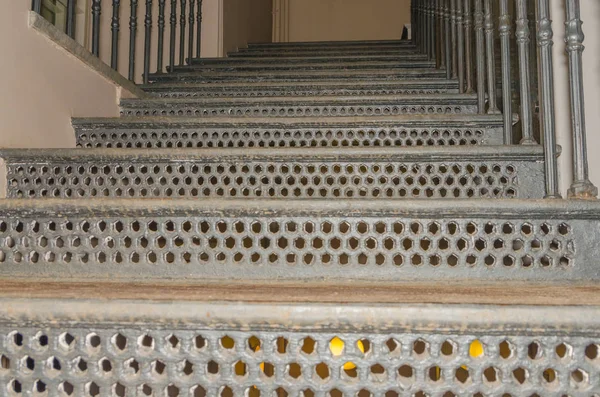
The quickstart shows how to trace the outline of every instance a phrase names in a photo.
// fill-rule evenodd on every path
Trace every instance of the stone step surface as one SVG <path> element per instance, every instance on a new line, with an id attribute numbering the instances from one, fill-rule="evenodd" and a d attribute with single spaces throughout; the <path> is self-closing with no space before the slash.
<path id="1" fill-rule="evenodd" d="M 367 118 L 353 117 L 308 117 L 300 119 L 290 118 L 206 118 L 134 117 L 110 119 L 73 119 L 72 123 L 75 131 L 77 146 L 85 148 L 282 148 L 349 147 L 382 147 L 500 145 L 502 141 L 503 119 L 498 115 L 411 115 L 407 116 L 375 116 Z"/>
<path id="2" fill-rule="evenodd" d="M 477 103 L 475 95 L 459 94 L 439 94 L 435 95 L 385 95 L 354 97 L 321 97 L 241 98 L 212 98 L 174 99 L 168 98 L 146 99 L 121 99 L 121 116 L 211 117 L 295 117 L 318 116 L 365 116 L 423 114 L 475 114 L 477 110 Z"/>
<path id="3" fill-rule="evenodd" d="M 0 154 L 7 168 L 7 197 L 12 198 L 31 198 L 58 197 L 75 199 L 105 197 L 142 198 L 288 198 L 305 199 L 328 198 L 365 198 L 378 199 L 401 198 L 542 198 L 544 193 L 543 153 L 540 147 L 458 147 L 338 149 L 333 148 L 301 149 L 230 149 L 226 151 L 219 149 L 126 149 L 69 149 L 3 150 Z"/>
<path id="4" fill-rule="evenodd" d="M 0 201 L 0 278 L 28 278 L 56 280 L 138 281 L 178 280 L 187 282 L 228 281 L 301 281 L 428 282 L 433 284 L 459 281 L 467 283 L 490 282 L 543 282 L 547 283 L 598 282 L 600 277 L 596 248 L 600 232 L 600 204 L 595 201 L 447 199 L 429 200 L 386 199 L 374 205 L 373 200 L 322 199 L 318 200 L 221 199 L 197 200 L 139 200 L 117 199 L 77 200 L 53 199 L 7 199 Z"/>

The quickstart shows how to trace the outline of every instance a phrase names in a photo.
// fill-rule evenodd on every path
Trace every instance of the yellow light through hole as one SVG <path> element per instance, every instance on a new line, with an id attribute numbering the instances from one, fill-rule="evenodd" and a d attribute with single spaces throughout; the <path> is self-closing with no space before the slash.
<path id="1" fill-rule="evenodd" d="M 484 355 L 484 348 L 482 343 L 478 340 L 474 340 L 471 344 L 470 346 L 469 353 L 472 358 L 476 358 L 480 357 Z"/>
<path id="2" fill-rule="evenodd" d="M 334 337 L 330 342 L 330 350 L 333 356 L 341 356 L 343 353 L 345 345 L 345 342 L 338 337 Z M 355 364 L 351 362 L 347 362 L 342 369 L 348 370 L 352 370 L 356 368 Z M 358 348 L 363 354 L 365 351 L 364 344 L 360 339 L 357 343 Z"/>

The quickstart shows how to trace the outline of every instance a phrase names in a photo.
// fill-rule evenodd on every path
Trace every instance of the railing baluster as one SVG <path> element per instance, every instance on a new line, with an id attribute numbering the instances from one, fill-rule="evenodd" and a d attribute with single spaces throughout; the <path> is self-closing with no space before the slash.
<path id="1" fill-rule="evenodd" d="M 513 117 L 512 112 L 512 87 L 510 53 L 511 20 L 511 16 L 509 15 L 508 0 L 500 0 L 499 35 L 500 33 L 501 49 L 502 88 L 504 131 L 504 144 L 511 145 L 513 141 L 512 136 L 512 121 Z"/>
<path id="2" fill-rule="evenodd" d="M 485 58 L 484 35 L 484 17 L 482 0 L 475 0 L 475 24 L 476 46 L 476 57 L 477 79 L 478 111 L 480 115 L 485 113 Z"/>
<path id="3" fill-rule="evenodd" d="M 532 107 L 530 64 L 529 48 L 530 38 L 530 31 L 527 16 L 527 0 L 517 0 L 516 9 L 517 13 L 516 28 L 516 33 L 519 56 L 520 95 L 521 119 L 520 117 L 522 134 L 521 144 L 535 144 L 536 142 L 533 136 Z"/>
<path id="4" fill-rule="evenodd" d="M 493 9 L 492 0 L 484 0 L 485 18 L 486 56 L 487 54 L 487 70 L 488 92 L 488 114 L 500 114 L 499 110 L 497 106 L 496 91 L 496 67 L 494 49 L 494 32 Z"/>
<path id="5" fill-rule="evenodd" d="M 431 61 L 435 59 L 435 17 L 434 2 L 433 0 L 429 0 L 429 60 Z"/>
<path id="6" fill-rule="evenodd" d="M 32 3 L 32 10 L 40 15 L 41 11 L 42 0 L 33 0 Z"/>
<path id="7" fill-rule="evenodd" d="M 145 30 L 144 53 L 144 72 L 143 79 L 145 85 L 149 82 L 150 67 L 151 47 L 152 16 L 152 6 L 153 0 L 146 0 L 145 20 L 144 21 Z"/>
<path id="8" fill-rule="evenodd" d="M 456 18 L 457 28 L 457 40 L 458 44 L 457 49 L 458 70 L 459 88 L 459 92 L 464 93 L 465 91 L 465 43 L 463 23 L 463 13 L 461 5 L 461 0 L 458 0 L 457 14 Z"/>
<path id="9" fill-rule="evenodd" d="M 445 56 L 444 52 L 445 48 L 444 42 L 442 41 L 444 25 L 444 17 L 442 7 L 442 0 L 436 0 L 436 55 L 436 64 L 438 69 L 442 69 L 445 68 Z"/>
<path id="10" fill-rule="evenodd" d="M 156 73 L 162 73 L 163 71 L 164 41 L 165 25 L 165 14 L 166 0 L 159 0 L 159 8 L 158 23 L 157 21 L 158 27 L 158 36 L 157 59 L 157 68 Z"/>
<path id="11" fill-rule="evenodd" d="M 194 42 L 195 32 L 194 28 L 195 20 L 195 0 L 190 0 L 189 7 L 189 29 L 188 52 L 188 64 L 191 64 L 192 60 L 194 56 L 193 52 L 194 48 Z"/>
<path id="12" fill-rule="evenodd" d="M 171 73 L 174 69 L 175 65 L 176 43 L 177 14 L 177 0 L 171 0 L 170 5 L 170 45 L 169 64 Z"/>
<path id="13" fill-rule="evenodd" d="M 92 54 L 98 57 L 99 55 L 100 26 L 101 4 L 101 0 L 92 0 L 91 12 L 92 14 Z"/>
<path id="14" fill-rule="evenodd" d="M 180 15 L 180 45 L 179 62 L 180 66 L 185 64 L 185 52 L 186 46 L 185 48 L 186 25 L 186 0 L 181 0 Z"/>
<path id="15" fill-rule="evenodd" d="M 582 22 L 580 18 L 580 0 L 565 0 L 566 10 L 566 35 L 565 39 L 569 62 L 570 91 L 571 113 L 573 140 L 573 181 L 568 192 L 568 198 L 589 199 L 597 197 L 598 190 L 589 179 L 589 173 L 587 155 L 585 112 L 583 79 L 582 60 L 584 35 L 582 29 Z"/>
<path id="16" fill-rule="evenodd" d="M 67 0 L 67 15 L 66 28 L 66 32 L 69 37 L 74 38 L 75 36 L 75 0 Z"/>
<path id="17" fill-rule="evenodd" d="M 470 93 L 474 92 L 473 87 L 473 74 L 472 51 L 472 29 L 473 27 L 471 13 L 471 0 L 464 0 L 464 22 L 465 56 L 465 64 L 466 86 L 465 92 Z"/>
<path id="18" fill-rule="evenodd" d="M 457 3 L 457 0 L 451 0 L 451 26 L 452 24 L 451 38 L 452 46 L 451 44 L 452 58 L 452 78 L 458 78 L 458 59 L 457 46 L 458 48 L 457 39 L 457 11 L 456 7 Z"/>
<path id="19" fill-rule="evenodd" d="M 198 0 L 197 15 L 197 29 L 196 50 L 196 56 L 197 58 L 201 58 L 201 48 L 202 44 L 201 40 L 202 36 L 202 20 L 203 16 L 202 12 L 203 0 Z"/>
<path id="20" fill-rule="evenodd" d="M 554 92 L 553 79 L 554 75 L 552 54 L 553 40 L 552 22 L 550 16 L 549 0 L 536 0 L 537 4 L 537 27 L 538 49 L 538 62 L 540 77 L 539 93 L 540 99 L 540 122 L 542 130 L 540 136 L 544 147 L 545 157 L 546 198 L 561 198 L 558 183 L 557 157 L 555 127 L 554 104 Z"/>
<path id="21" fill-rule="evenodd" d="M 444 38 L 445 52 L 446 74 L 446 78 L 451 80 L 452 76 L 452 65 L 451 42 L 451 25 L 450 4 L 450 0 L 443 0 L 444 6 L 444 17 L 445 21 L 444 26 Z"/>
<path id="22" fill-rule="evenodd" d="M 130 29 L 129 57 L 129 66 L 128 77 L 130 81 L 135 81 L 135 69 L 136 47 L 137 25 L 137 18 L 138 0 L 131 0 L 130 5 L 130 21 L 129 25 Z"/>
<path id="23" fill-rule="evenodd" d="M 118 67 L 118 45 L 119 41 L 120 19 L 120 13 L 119 15 L 120 7 L 120 0 L 113 0 L 113 12 L 111 22 L 112 37 L 111 54 L 111 68 L 117 71 Z"/>

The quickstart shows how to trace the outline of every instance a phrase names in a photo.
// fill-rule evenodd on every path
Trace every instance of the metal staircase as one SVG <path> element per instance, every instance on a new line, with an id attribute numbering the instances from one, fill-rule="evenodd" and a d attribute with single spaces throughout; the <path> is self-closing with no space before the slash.
<path id="1" fill-rule="evenodd" d="M 600 240 L 600 206 L 595 200 L 547 200 L 546 159 L 542 145 L 504 145 L 506 118 L 501 114 L 480 114 L 477 93 L 467 93 L 412 41 L 254 44 L 224 59 L 195 59 L 189 64 L 149 76 L 148 98 L 123 99 L 120 119 L 73 119 L 78 149 L 0 150 L 6 173 L 7 199 L 0 201 L 0 396 L 445 396 L 600 396 L 600 322 L 597 245 Z"/>

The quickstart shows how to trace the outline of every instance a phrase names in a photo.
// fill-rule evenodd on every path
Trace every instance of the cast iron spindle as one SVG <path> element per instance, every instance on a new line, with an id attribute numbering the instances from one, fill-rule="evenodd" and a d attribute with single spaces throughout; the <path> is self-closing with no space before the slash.
<path id="1" fill-rule="evenodd" d="M 185 64 L 185 52 L 186 46 L 185 48 L 186 25 L 186 0 L 181 0 L 180 15 L 180 45 L 179 62 L 180 66 Z"/>
<path id="2" fill-rule="evenodd" d="M 508 10 L 508 0 L 500 0 L 499 32 L 501 44 L 501 58 L 502 80 L 502 90 L 504 129 L 504 144 L 508 145 L 512 145 L 512 91 L 510 53 L 511 19 Z"/>
<path id="3" fill-rule="evenodd" d="M 164 42 L 165 24 L 165 14 L 166 0 L 159 0 L 159 12 L 157 24 L 158 26 L 158 36 L 157 59 L 157 68 L 156 73 L 163 73 Z"/>
<path id="4" fill-rule="evenodd" d="M 475 0 L 475 23 L 476 45 L 476 56 L 477 78 L 477 86 L 478 108 L 479 114 L 485 114 L 485 56 L 484 33 L 484 18 L 482 0 Z"/>
<path id="5" fill-rule="evenodd" d="M 494 50 L 494 34 L 493 7 L 492 0 L 484 0 L 485 9 L 485 30 L 486 44 L 487 66 L 488 96 L 488 114 L 498 114 L 500 113 L 497 106 L 496 93 L 496 68 Z"/>
<path id="6" fill-rule="evenodd" d="M 451 23 L 450 4 L 450 0 L 443 0 L 444 4 L 444 17 L 445 21 L 444 28 L 445 53 L 446 63 L 446 79 L 452 79 L 452 67 L 451 38 Z"/>
<path id="7" fill-rule="evenodd" d="M 75 36 L 75 0 L 67 0 L 67 19 L 66 32 L 69 37 L 74 38 Z"/>
<path id="8" fill-rule="evenodd" d="M 457 54 L 458 62 L 458 70 L 459 88 L 459 92 L 463 93 L 465 92 L 465 88 L 464 84 L 465 80 L 465 60 L 464 53 L 465 43 L 463 23 L 463 14 L 461 4 L 461 0 L 458 0 L 457 6 L 456 17 L 457 28 L 458 56 Z"/>
<path id="9" fill-rule="evenodd" d="M 41 8 L 42 0 L 33 0 L 32 3 L 32 10 L 37 13 L 40 14 L 41 12 Z"/>
<path id="10" fill-rule="evenodd" d="M 194 56 L 193 52 L 194 48 L 194 42 L 195 32 L 194 28 L 195 20 L 195 0 L 190 0 L 189 7 L 189 28 L 188 51 L 188 64 L 191 64 L 192 60 Z"/>
<path id="11" fill-rule="evenodd" d="M 131 0 L 130 5 L 130 20 L 129 24 L 130 30 L 129 56 L 129 68 L 128 77 L 130 81 L 135 81 L 135 67 L 136 47 L 137 25 L 137 18 L 138 0 Z"/>
<path id="12" fill-rule="evenodd" d="M 464 22 L 465 56 L 465 64 L 466 86 L 465 93 L 473 93 L 473 73 L 472 50 L 472 28 L 473 28 L 471 12 L 471 0 L 464 0 Z"/>
<path id="13" fill-rule="evenodd" d="M 198 0 L 197 15 L 197 29 L 196 50 L 196 56 L 197 58 L 201 58 L 201 48 L 202 42 L 201 44 L 202 26 L 202 10 L 203 0 Z"/>
<path id="14" fill-rule="evenodd" d="M 175 65 L 176 43 L 176 38 L 177 18 L 176 14 L 177 10 L 177 0 L 171 0 L 170 5 L 170 45 L 169 64 L 171 73 L 174 69 Z"/>
<path id="15" fill-rule="evenodd" d="M 144 84 L 148 84 L 149 80 L 150 66 L 151 46 L 152 17 L 152 6 L 153 0 L 146 0 L 146 8 L 144 24 L 145 28 L 144 58 L 144 73 L 143 78 Z"/>
<path id="16" fill-rule="evenodd" d="M 436 64 L 439 69 L 445 69 L 445 47 L 443 39 L 444 19 L 444 14 L 442 4 L 442 0 L 436 0 L 436 45 L 437 49 Z"/>
<path id="17" fill-rule="evenodd" d="M 118 67 L 118 44 L 119 40 L 120 20 L 119 12 L 120 10 L 120 0 L 113 0 L 113 12 L 111 22 L 112 37 L 111 56 L 111 68 L 117 71 Z"/>
<path id="18" fill-rule="evenodd" d="M 580 18 L 580 0 L 566 0 L 566 35 L 565 39 L 569 60 L 570 91 L 571 105 L 571 113 L 573 140 L 573 181 L 568 192 L 569 198 L 590 199 L 597 197 L 598 190 L 589 179 L 589 173 L 587 155 L 585 115 L 582 61 L 584 35 L 582 29 L 582 22 Z"/>
<path id="19" fill-rule="evenodd" d="M 532 106 L 530 68 L 530 58 L 529 53 L 530 33 L 527 16 L 527 0 L 517 0 L 516 8 L 517 12 L 516 29 L 516 34 L 519 58 L 520 94 L 522 138 L 520 144 L 535 144 L 536 142 L 533 137 Z"/>
<path id="20" fill-rule="evenodd" d="M 456 4 L 457 0 L 451 0 L 451 23 L 452 27 L 451 31 L 452 51 L 452 78 L 458 78 L 458 67 L 457 44 L 457 13 Z"/>
<path id="21" fill-rule="evenodd" d="M 101 4 L 101 0 L 92 0 L 92 8 L 91 6 L 92 14 L 92 54 L 98 57 L 99 55 L 100 26 Z"/>

